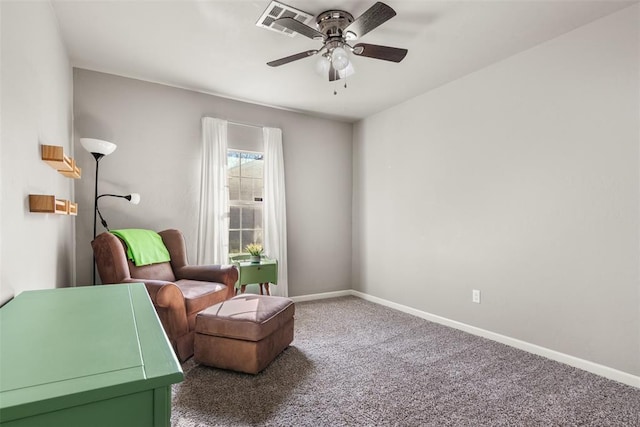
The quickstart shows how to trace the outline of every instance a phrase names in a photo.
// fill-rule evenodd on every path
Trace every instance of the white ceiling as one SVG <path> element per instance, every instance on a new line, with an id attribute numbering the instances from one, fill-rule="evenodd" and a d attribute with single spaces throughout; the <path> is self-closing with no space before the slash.
<path id="1" fill-rule="evenodd" d="M 327 77 L 315 74 L 315 56 L 275 68 L 267 66 L 266 62 L 321 46 L 319 42 L 297 35 L 293 38 L 255 26 L 256 22 L 271 0 L 196 1 L 188 0 L 159 1 L 79 0 L 52 0 L 73 66 L 175 86 L 246 101 L 350 121 L 368 116 L 623 8 L 636 2 L 575 0 L 565 1 L 484 1 L 445 1 L 385 0 L 398 13 L 395 17 L 363 37 L 362 42 L 408 48 L 409 54 L 400 64 L 360 57 L 352 59 L 357 73 L 348 79 L 348 88 L 328 82 Z M 287 4 L 315 15 L 329 9 L 343 9 L 357 17 L 373 4 L 375 0 L 283 0 Z"/>

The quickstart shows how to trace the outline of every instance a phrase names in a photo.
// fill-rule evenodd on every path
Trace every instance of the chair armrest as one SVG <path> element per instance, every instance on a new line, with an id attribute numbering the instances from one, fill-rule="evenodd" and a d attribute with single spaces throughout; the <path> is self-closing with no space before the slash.
<path id="1" fill-rule="evenodd" d="M 221 283 L 229 287 L 234 287 L 236 282 L 238 279 L 238 271 L 236 267 L 232 265 L 188 265 L 180 268 L 174 272 L 177 279 L 182 279 L 195 280 Z"/>
<path id="2" fill-rule="evenodd" d="M 144 283 L 151 300 L 156 309 L 161 322 L 166 332 L 170 339 L 174 339 L 185 334 L 189 331 L 185 300 L 182 292 L 175 283 L 167 281 L 159 280 L 129 278 L 122 283 Z"/>
<path id="3" fill-rule="evenodd" d="M 130 278 L 123 281 L 123 283 L 144 283 L 151 299 L 154 305 L 165 308 L 173 308 L 179 305 L 184 306 L 184 297 L 181 291 L 174 283 L 167 281 L 160 280 L 142 279 Z"/>

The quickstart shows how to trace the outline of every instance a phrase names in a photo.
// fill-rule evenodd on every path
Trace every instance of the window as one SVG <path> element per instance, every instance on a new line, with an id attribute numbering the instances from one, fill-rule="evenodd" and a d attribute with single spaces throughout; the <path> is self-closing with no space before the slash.
<path id="1" fill-rule="evenodd" d="M 230 204 L 229 245 L 229 255 L 243 253 L 247 244 L 252 243 L 263 244 L 262 201 L 263 193 L 263 153 L 229 149 L 227 157 L 229 194 Z"/>

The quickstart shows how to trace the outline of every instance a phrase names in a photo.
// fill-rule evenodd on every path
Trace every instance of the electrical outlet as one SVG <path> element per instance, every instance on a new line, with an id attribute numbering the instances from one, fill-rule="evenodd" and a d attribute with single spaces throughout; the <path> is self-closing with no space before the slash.
<path id="1" fill-rule="evenodd" d="M 480 304 L 480 290 L 473 290 L 472 293 L 472 302 Z"/>

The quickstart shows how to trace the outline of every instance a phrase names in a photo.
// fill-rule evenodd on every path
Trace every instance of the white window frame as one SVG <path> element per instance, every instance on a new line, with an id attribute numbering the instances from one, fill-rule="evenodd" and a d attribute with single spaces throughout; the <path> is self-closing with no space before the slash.
<path id="1" fill-rule="evenodd" d="M 229 211 L 234 207 L 260 207 L 262 211 L 262 225 L 261 229 L 262 235 L 262 240 L 261 244 L 264 244 L 264 221 L 263 200 L 258 201 L 236 200 L 232 200 L 231 197 L 230 185 L 228 181 L 227 185 L 229 188 Z M 240 237 L 240 253 L 231 252 L 231 246 L 229 246 L 229 254 L 232 255 L 247 254 L 244 250 L 247 244 L 253 242 L 242 242 L 242 234 L 243 230 L 257 230 L 254 228 L 242 228 L 242 213 L 240 216 L 240 222 L 241 228 L 231 228 L 231 223 L 229 223 L 229 238 L 231 241 L 231 231 L 239 231 Z M 261 155 L 264 163 L 264 152 L 229 148 L 227 150 L 227 165 L 230 152 L 254 154 Z M 239 183 L 239 190 L 241 193 L 242 181 L 242 171 L 241 171 Z M 262 194 L 264 198 L 264 168 L 263 171 L 263 177 Z M 229 172 L 227 172 L 227 177 L 229 181 L 232 178 Z"/>

